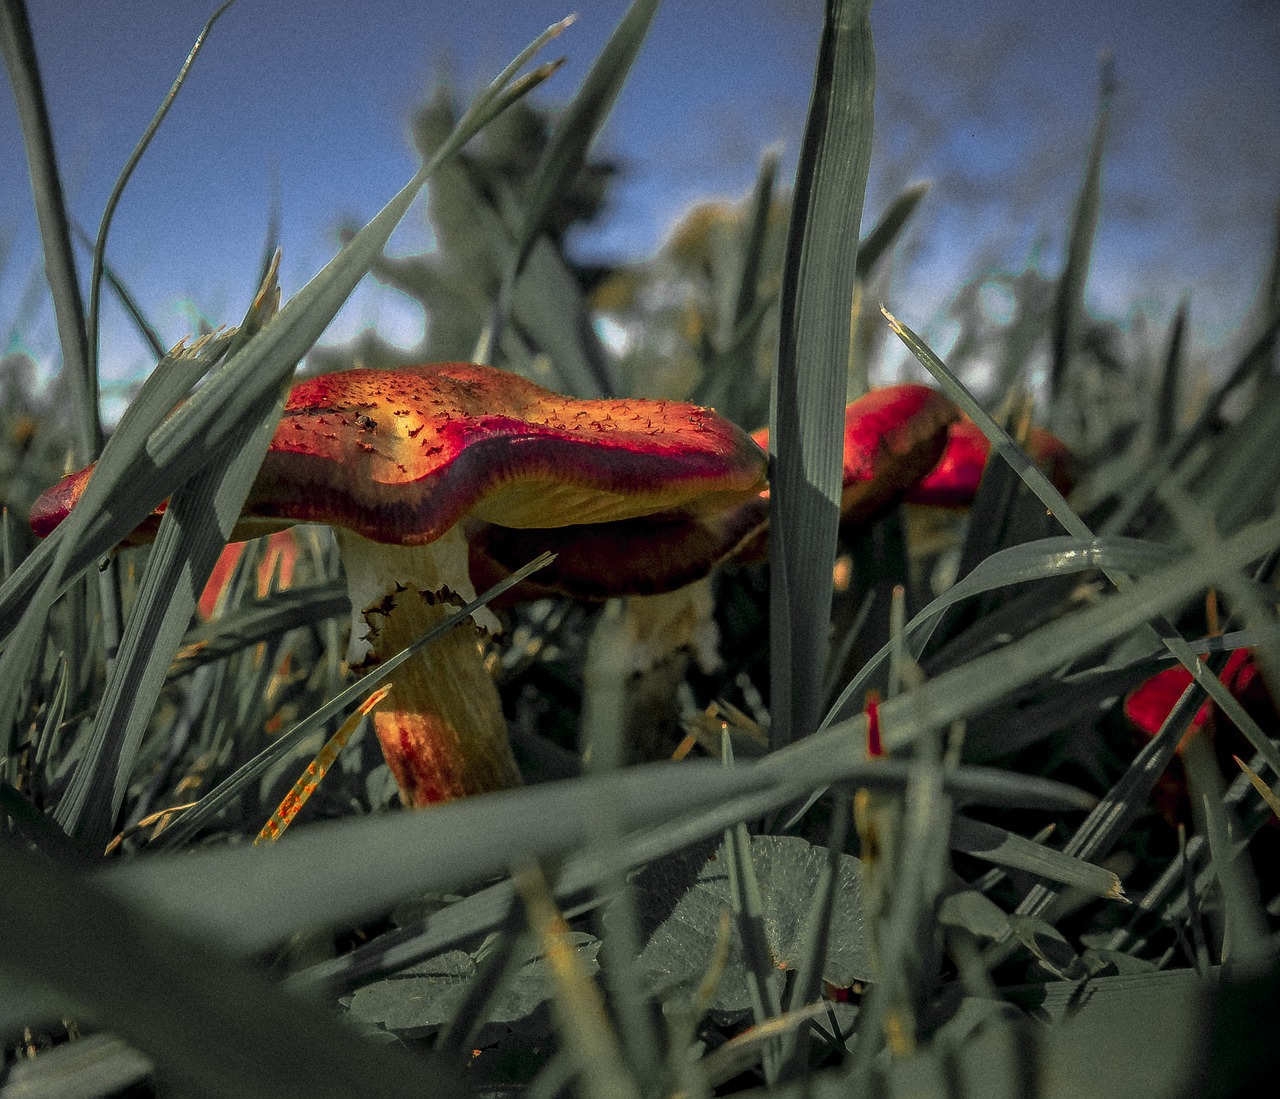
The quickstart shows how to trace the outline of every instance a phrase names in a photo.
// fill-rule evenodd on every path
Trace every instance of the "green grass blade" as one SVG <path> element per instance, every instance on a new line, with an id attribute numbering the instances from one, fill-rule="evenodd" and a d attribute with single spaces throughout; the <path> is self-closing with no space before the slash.
<path id="1" fill-rule="evenodd" d="M 98 405 L 98 380 L 89 356 L 84 305 L 78 282 L 64 195 L 57 165 L 51 127 L 32 34 L 24 0 L 0 1 L 0 50 L 10 81 L 22 130 L 44 258 L 45 271 L 53 301 L 62 356 L 73 407 L 77 461 L 86 463 L 101 450 L 102 435 Z"/>
<path id="2" fill-rule="evenodd" d="M 1096 120 L 1083 180 L 1068 233 L 1066 262 L 1058 283 L 1054 307 L 1051 338 L 1050 396 L 1055 402 L 1062 399 L 1070 360 L 1078 350 L 1080 321 L 1084 315 L 1084 295 L 1101 203 L 1101 171 L 1108 131 L 1114 79 L 1111 59 L 1107 57 L 1103 62 Z"/>
<path id="3" fill-rule="evenodd" d="M 821 999 L 822 977 L 826 963 L 841 860 L 844 853 L 852 816 L 852 799 L 847 788 L 841 787 L 833 796 L 826 859 L 807 914 L 804 929 L 804 945 L 786 1004 L 786 1012 L 792 1012 Z M 785 1070 L 789 1074 L 807 1062 L 808 1044 L 799 1032 L 791 1031 L 784 1037 L 781 1057 Z"/>
<path id="4" fill-rule="evenodd" d="M 925 607 L 904 626 L 903 641 L 913 659 L 919 660 L 945 610 L 981 593 L 1036 580 L 1046 580 L 1107 567 L 1142 576 L 1174 562 L 1179 554 L 1166 546 L 1144 540 L 1103 537 L 1086 540 L 1060 536 L 1009 547 L 986 558 L 970 573 Z M 831 707 L 821 724 L 821 729 L 849 713 L 850 703 L 859 708 L 866 684 L 891 655 L 891 645 L 887 642 L 862 666 Z"/>
<path id="5" fill-rule="evenodd" d="M 103 276 L 107 284 L 115 294 L 141 336 L 146 341 L 157 360 L 163 359 L 166 353 L 166 349 L 158 333 L 146 317 L 129 288 L 113 267 L 103 260 Z M 72 227 L 77 240 L 92 254 L 94 247 L 93 240 L 77 221 Z"/>
<path id="6" fill-rule="evenodd" d="M 876 224 L 863 238 L 859 245 L 856 266 L 858 277 L 863 280 L 867 279 L 882 256 L 893 248 L 906 224 L 930 189 L 929 181 L 922 181 L 908 186 L 895 197 Z"/>
<path id="7" fill-rule="evenodd" d="M 1057 883 L 1074 886 L 1102 899 L 1125 900 L 1119 879 L 1114 872 L 986 823 L 958 815 L 952 823 L 952 842 L 957 850 L 997 865 L 1023 870 Z"/>
<path id="8" fill-rule="evenodd" d="M 1105 646 L 1211 585 L 1214 576 L 1227 569 L 1238 569 L 1280 546 L 1280 516 L 1247 528 L 1220 542 L 1212 554 L 1194 553 L 1093 606 L 1050 623 L 995 652 L 984 654 L 944 673 L 896 699 L 881 703 L 880 714 L 885 744 L 890 750 L 905 750 L 921 736 L 981 711 L 1031 680 Z M 860 751 L 865 743 L 865 717 L 859 716 L 835 723 L 815 736 L 762 765 L 795 771 L 801 767 L 837 767 Z"/>
<path id="9" fill-rule="evenodd" d="M 232 956 L 183 924 L 114 895 L 102 880 L 75 873 L 47 858 L 23 852 L 0 841 L 0 920 L 7 932 L 0 940 L 0 970 L 4 975 L 5 1015 L 21 1005 L 47 1018 L 51 1010 L 112 1031 L 152 1058 L 165 1080 L 184 1094 L 269 1095 L 289 1099 L 349 1099 L 350 1095 L 402 1097 L 420 1090 L 422 1068 L 402 1052 L 360 1040 L 324 1007 L 287 995 L 265 974 Z"/>
<path id="10" fill-rule="evenodd" d="M 549 211 L 564 189 L 580 170 L 611 110 L 645 39 L 658 6 L 658 0 L 633 0 L 586 76 L 581 87 L 559 119 L 530 181 L 522 226 L 516 242 L 509 278 L 513 283 L 543 228 Z"/>
<path id="11" fill-rule="evenodd" d="M 446 893 L 507 872 L 514 863 L 561 855 L 584 847 L 594 826 L 593 802 L 603 795 L 612 798 L 624 830 L 655 826 L 677 814 L 767 786 L 773 779 L 746 768 L 726 771 L 715 764 L 648 764 L 607 776 L 594 776 L 458 800 L 422 813 L 384 813 L 292 829 L 286 841 L 264 847 L 214 847 L 129 861 L 102 872 L 99 880 L 130 902 L 220 934 L 237 952 L 251 953 L 279 943 L 303 929 L 350 925 L 385 912 L 402 899 L 426 892 Z M 429 858 L 408 857 L 409 852 L 429 853 Z"/>
<path id="12" fill-rule="evenodd" d="M 198 828 L 211 822 L 238 797 L 241 792 L 304 739 L 331 719 L 365 698 L 404 662 L 425 646 L 471 616 L 474 612 L 553 560 L 552 554 L 543 554 L 494 586 L 441 622 L 401 652 L 383 662 L 302 720 L 210 792 L 166 830 L 153 845 L 160 850 L 175 847 L 195 833 Z"/>
<path id="13" fill-rule="evenodd" d="M 325 987 L 337 994 L 372 979 L 386 975 L 492 930 L 500 922 L 512 901 L 509 881 L 487 888 L 443 910 L 415 928 L 407 928 L 356 950 L 352 955 L 314 966 L 295 977 L 297 985 L 307 988 Z M 764 792 L 726 798 L 711 808 L 673 817 L 659 826 L 627 835 L 623 848 L 626 868 L 631 870 L 715 835 L 741 821 L 759 818 L 793 801 L 803 787 L 789 783 L 786 771 L 765 767 L 779 783 Z M 943 787 L 952 798 L 977 804 L 1005 804 L 1016 783 L 1022 786 L 1016 804 L 1046 808 L 1088 808 L 1093 800 L 1058 783 L 981 768 L 964 767 L 946 774 Z M 875 790 L 900 791 L 907 785 L 911 765 L 899 760 L 868 761 L 864 756 L 843 759 L 836 778 Z M 597 899 L 604 872 L 597 861 L 578 853 L 569 857 L 558 882 L 557 897 L 566 905 L 590 907 Z M 812 786 L 831 780 L 831 771 L 813 767 L 805 778 Z"/>
<path id="14" fill-rule="evenodd" d="M 733 296 L 732 329 L 724 335 L 731 336 L 748 318 L 755 307 L 758 295 L 758 285 L 776 182 L 779 155 L 776 149 L 769 149 L 762 157 L 752 195 L 746 220 L 746 232 L 742 242 L 741 259 L 735 273 L 736 287 Z"/>
<path id="15" fill-rule="evenodd" d="M 105 252 L 110 226 L 126 185 L 176 99 L 203 45 L 217 20 L 234 4 L 236 0 L 225 0 L 209 18 L 198 35 L 169 91 L 127 160 L 116 181 L 105 205 L 93 251 L 88 318 L 88 365 L 96 379 L 98 354 L 101 287 L 105 265 Z"/>
<path id="16" fill-rule="evenodd" d="M 1164 357 L 1162 373 L 1157 387 L 1152 434 L 1156 448 L 1164 448 L 1176 436 L 1178 423 L 1180 396 L 1183 368 L 1184 346 L 1189 314 L 1189 299 L 1184 296 L 1178 307 L 1171 325 Z"/>
<path id="17" fill-rule="evenodd" d="M 588 72 L 581 87 L 559 119 L 530 179 L 520 223 L 502 278 L 492 322 L 477 351 L 477 359 L 490 361 L 494 347 L 502 345 L 502 333 L 522 282 L 525 299 L 544 285 L 540 280 L 519 278 L 531 254 L 537 247 L 552 206 L 581 169 L 616 100 L 649 29 L 659 0 L 634 0 Z M 580 293 L 568 299 L 581 305 L 570 328 L 577 331 L 587 353 L 574 356 L 588 369 L 587 390 L 576 387 L 571 391 L 585 395 L 612 396 L 616 388 L 608 370 L 608 363 L 593 337 L 580 302 Z M 533 318 L 556 318 L 561 312 L 552 301 L 552 312 L 535 308 Z M 545 341 L 539 341 L 548 352 L 552 351 Z"/>
<path id="18" fill-rule="evenodd" d="M 119 655 L 98 712 L 93 737 L 64 800 L 58 805 L 57 820 L 70 832 L 96 847 L 109 838 L 122 806 L 143 735 L 173 657 L 188 626 L 199 595 L 231 533 L 278 422 L 285 396 L 283 387 L 267 410 L 249 421 L 224 462 L 213 462 L 172 496 L 144 575 L 139 600 L 126 627 Z"/>
<path id="19" fill-rule="evenodd" d="M 770 446 L 774 457 L 770 511 L 772 573 L 770 602 L 771 742 L 776 749 L 814 730 L 821 712 L 842 468 L 843 422 L 858 237 L 871 149 L 875 79 L 869 0 L 828 0 L 797 178 L 780 304 L 779 358 L 773 385 Z"/>
<path id="20" fill-rule="evenodd" d="M 289 588 L 248 604 L 212 622 L 195 627 L 187 633 L 169 671 L 169 678 L 173 679 L 191 674 L 201 667 L 227 658 L 260 642 L 298 628 L 350 614 L 350 603 L 344 582 L 335 580 L 303 587 Z"/>

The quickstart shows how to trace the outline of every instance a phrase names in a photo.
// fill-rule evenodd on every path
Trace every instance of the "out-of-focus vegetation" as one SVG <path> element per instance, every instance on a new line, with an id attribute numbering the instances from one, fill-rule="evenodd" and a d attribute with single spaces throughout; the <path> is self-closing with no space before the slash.
<path id="1" fill-rule="evenodd" d="M 912 287 L 893 280 L 893 260 L 926 187 L 865 213 L 857 257 L 801 276 L 797 241 L 826 231 L 830 178 L 803 170 L 801 199 L 764 153 L 756 187 L 738 203 L 695 206 L 652 259 L 594 268 L 574 259 L 572 227 L 599 216 L 618 167 L 593 157 L 591 140 L 645 35 L 654 5 L 637 0 L 576 99 L 554 112 L 519 98 L 551 71 L 509 72 L 467 108 L 441 89 L 413 125 L 425 169 L 373 224 L 344 232 L 344 253 L 276 313 L 271 280 L 238 328 L 174 351 L 142 388 L 99 461 L 99 492 L 38 549 L 24 522 L 33 497 L 63 474 L 77 413 L 69 384 L 39 396 L 27 356 L 0 359 L 0 499 L 7 509 L 0 608 L 0 981 L 1 1095 L 54 1094 L 484 1095 L 817 1095 L 1251 1095 L 1276 1074 L 1280 860 L 1269 794 L 1280 776 L 1280 726 L 1266 689 L 1239 702 L 1217 684 L 1216 742 L 1179 746 L 1205 695 L 1191 686 L 1149 741 L 1124 715 L 1127 694 L 1179 660 L 1219 672 L 1232 649 L 1251 649 L 1264 686 L 1280 686 L 1277 625 L 1280 252 L 1232 358 L 1188 375 L 1185 304 L 1171 304 L 1168 331 L 1128 332 L 1082 306 L 1106 143 L 1106 84 L 1075 210 L 1062 213 L 1067 270 L 977 274 L 953 299 L 960 334 L 944 366 L 906 325 L 886 326 L 880 302 L 909 322 Z M 797 414 L 797 389 L 773 386 L 781 330 L 834 285 L 843 297 L 823 327 L 848 334 L 838 362 L 792 364 L 858 394 L 911 366 L 962 402 L 998 450 L 967 513 L 901 507 L 827 545 L 803 524 L 770 531 L 775 563 L 725 564 L 710 577 L 714 655 L 689 653 L 687 619 L 671 629 L 672 651 L 637 673 L 616 653 L 638 608 L 544 599 L 511 608 L 487 649 L 527 788 L 407 814 L 367 730 L 343 748 L 280 844 L 249 846 L 333 733 L 374 688 L 344 667 L 346 598 L 329 532 L 300 526 L 286 548 L 253 542 L 194 615 L 250 476 L 235 464 L 267 439 L 295 362 L 310 371 L 478 356 L 574 395 L 643 394 L 709 403 L 750 430 L 773 421 L 775 460 L 804 455 L 788 491 L 831 507 L 816 468 L 839 445 Z M 870 127 L 867 4 L 832 0 L 805 150 Z M 312 345 L 364 271 L 421 301 L 428 321 L 421 346 L 402 353 L 370 331 L 345 348 Z M 1075 450 L 1080 479 L 1067 501 L 1015 449 L 1031 419 L 1052 425 Z M 769 604 L 781 545 L 817 563 L 830 623 Z M 424 181 L 438 248 L 424 256 L 387 257 L 386 238 Z M 805 692 L 822 720 L 769 751 L 772 716 Z M 172 514 L 155 545 L 107 552 L 165 497 Z M 803 630 L 830 642 L 823 667 L 778 670 Z"/>

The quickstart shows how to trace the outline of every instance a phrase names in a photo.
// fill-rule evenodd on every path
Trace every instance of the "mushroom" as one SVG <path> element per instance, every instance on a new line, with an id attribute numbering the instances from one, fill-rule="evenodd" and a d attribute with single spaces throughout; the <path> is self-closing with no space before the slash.
<path id="1" fill-rule="evenodd" d="M 479 532 L 472 541 L 472 574 L 486 584 L 498 581 L 539 552 L 550 549 L 558 555 L 552 564 L 508 593 L 508 599 L 560 594 L 589 601 L 627 596 L 621 632 L 632 639 L 630 671 L 644 675 L 663 665 L 679 650 L 692 650 L 704 673 L 716 670 L 718 638 L 708 577 L 725 560 L 747 565 L 765 559 L 768 549 L 769 492 L 766 488 L 734 507 L 700 511 L 678 510 L 613 523 L 577 525 L 535 532 L 493 526 Z M 840 525 L 846 532 L 883 514 L 937 462 L 946 442 L 946 427 L 961 414 L 948 398 L 925 385 L 901 384 L 871 391 L 846 406 Z M 762 428 L 752 435 L 763 451 L 768 446 L 769 430 Z M 656 706 L 635 707 L 652 723 Z"/>
<path id="2" fill-rule="evenodd" d="M 670 592 L 705 577 L 723 560 L 751 563 L 767 557 L 768 487 L 731 508 L 675 509 L 621 522 L 567 526 L 532 536 L 507 524 L 481 530 L 472 541 L 472 574 L 495 582 L 544 549 L 557 553 L 556 562 L 513 590 L 516 599 L 556 593 L 595 601 L 623 595 L 651 595 Z M 941 393 L 921 384 L 901 384 L 874 390 L 847 404 L 845 420 L 841 525 L 845 531 L 878 517 L 904 496 L 937 463 L 947 443 L 946 428 L 961 415 L 955 405 Z M 768 449 L 769 431 L 763 427 L 751 435 L 762 451 Z"/>
<path id="3" fill-rule="evenodd" d="M 523 378 L 482 364 L 444 363 L 389 370 L 355 370 L 315 377 L 295 385 L 233 537 L 242 538 L 310 520 L 334 525 L 352 600 L 353 624 L 349 657 L 353 664 L 375 663 L 396 653 L 476 595 L 468 567 L 468 537 L 481 521 L 527 530 L 624 521 L 655 512 L 695 516 L 753 499 L 765 481 L 766 459 L 747 434 L 710 410 L 669 400 L 577 400 L 551 392 Z M 406 804 L 417 807 L 514 785 L 519 781 L 496 689 L 483 661 L 480 630 L 498 628 L 487 608 L 400 667 L 390 701 L 374 715 L 374 727 Z M 33 528 L 44 534 L 75 504 L 88 470 L 52 487 L 32 510 Z"/>
<path id="4" fill-rule="evenodd" d="M 964 508 L 973 502 L 990 455 L 990 442 L 973 420 L 963 417 L 950 425 L 945 449 L 935 467 L 908 492 L 905 498 L 908 503 L 935 507 Z M 1064 443 L 1046 429 L 1031 425 L 1027 430 L 1025 445 L 1029 456 L 1043 469 L 1056 488 L 1065 495 L 1074 487 L 1074 457 Z"/>
<path id="5" fill-rule="evenodd" d="M 1190 672 L 1179 664 L 1154 674 L 1126 695 L 1123 704 L 1124 717 L 1143 739 L 1150 739 L 1157 734 L 1192 680 Z M 1227 660 L 1219 676 L 1224 685 L 1263 727 L 1275 727 L 1280 720 L 1276 705 L 1269 692 L 1253 655 L 1248 649 L 1235 649 Z M 1161 776 L 1153 794 L 1153 802 L 1158 812 L 1171 824 L 1176 824 L 1184 812 L 1187 799 L 1187 776 L 1178 768 L 1168 770 Z M 1198 708 L 1188 724 L 1177 749 L 1178 760 L 1184 760 L 1192 741 L 1216 732 L 1218 708 L 1207 698 Z M 1221 762 L 1230 762 L 1230 748 L 1214 738 Z"/>

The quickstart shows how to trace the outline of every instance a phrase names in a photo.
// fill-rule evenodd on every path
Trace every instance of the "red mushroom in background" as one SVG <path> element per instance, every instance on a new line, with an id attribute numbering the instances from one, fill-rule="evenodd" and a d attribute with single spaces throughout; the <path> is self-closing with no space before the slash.
<path id="1" fill-rule="evenodd" d="M 972 504 L 990 455 L 990 441 L 973 421 L 965 417 L 950 424 L 945 450 L 935 467 L 906 494 L 907 503 L 938 507 L 962 508 Z M 1030 425 L 1025 444 L 1028 454 L 1060 492 L 1068 495 L 1075 483 L 1074 457 L 1064 443 L 1047 430 Z"/>
<path id="2" fill-rule="evenodd" d="M 1149 739 L 1157 734 L 1192 680 L 1190 672 L 1179 664 L 1157 673 L 1126 694 L 1123 705 L 1124 716 L 1142 738 Z M 1263 728 L 1280 729 L 1280 716 L 1251 651 L 1237 648 L 1230 655 L 1219 676 L 1223 684 Z M 1153 801 L 1160 814 L 1171 824 L 1176 824 L 1184 813 L 1186 800 L 1186 783 L 1180 764 L 1162 775 L 1153 794 Z M 1193 737 L 1212 734 L 1218 730 L 1218 707 L 1206 698 L 1189 723 L 1177 749 L 1180 758 Z M 1230 746 L 1218 743 L 1220 761 L 1230 761 Z"/>
<path id="3" fill-rule="evenodd" d="M 641 400 L 580 401 L 554 394 L 519 376 L 478 364 L 444 363 L 393 370 L 355 370 L 313 378 L 295 385 L 233 537 L 248 537 L 308 520 L 334 525 L 354 607 L 350 659 L 372 663 L 392 656 L 474 596 L 466 539 L 478 521 L 529 530 L 630 520 L 653 512 L 701 516 L 754 498 L 765 481 L 766 457 L 745 433 L 710 410 L 676 402 Z M 375 729 L 406 804 L 422 806 L 518 784 L 498 694 L 483 662 L 478 629 L 465 624 L 426 648 L 398 671 L 389 704 L 374 715 Z M 45 535 L 73 506 L 89 474 L 84 470 L 50 489 L 33 508 L 32 524 Z M 477 614 L 479 628 L 496 628 L 496 619 L 485 610 Z"/>

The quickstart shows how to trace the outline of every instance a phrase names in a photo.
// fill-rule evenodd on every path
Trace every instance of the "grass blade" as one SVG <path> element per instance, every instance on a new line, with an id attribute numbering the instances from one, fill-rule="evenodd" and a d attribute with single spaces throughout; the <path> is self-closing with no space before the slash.
<path id="1" fill-rule="evenodd" d="M 73 404 L 77 462 L 86 463 L 101 450 L 102 436 L 98 405 L 98 379 L 88 354 L 87 328 L 72 247 L 65 202 L 31 28 L 23 0 L 1 0 L 0 5 L 0 49 L 11 84 L 22 130 L 48 281 L 54 306 L 65 375 Z"/>
<path id="2" fill-rule="evenodd" d="M 647 34 L 658 6 L 658 0 L 633 0 L 586 76 L 580 89 L 560 118 L 530 180 L 522 227 L 518 237 L 508 279 L 513 283 L 544 226 L 547 214 L 568 183 L 580 170 L 613 106 Z"/>
<path id="3" fill-rule="evenodd" d="M 1083 181 L 1068 234 L 1066 264 L 1059 280 L 1054 307 L 1051 340 L 1050 394 L 1053 401 L 1062 400 L 1070 360 L 1078 347 L 1080 321 L 1084 314 L 1084 294 L 1100 210 L 1102 161 L 1106 143 L 1114 83 L 1112 63 L 1109 56 L 1103 60 L 1097 114 Z"/>
<path id="4" fill-rule="evenodd" d="M 47 1016 L 51 1010 L 68 1013 L 87 1023 L 108 1027 L 154 1060 L 164 1078 L 185 1094 L 271 1095 L 287 1099 L 345 1099 L 351 1095 L 397 1097 L 416 1093 L 420 1086 L 420 1067 L 399 1051 L 364 1043 L 334 1019 L 328 1009 L 285 994 L 272 980 L 179 923 L 120 899 L 99 879 L 76 874 L 49 859 L 16 850 L 8 841 L 0 841 L 0 876 L 9 886 L 0 891 L 0 920 L 8 931 L 0 941 L 0 967 L 5 975 L 5 1011 L 21 1006 Z M 24 988 L 40 989 L 39 999 L 22 995 Z"/>
<path id="5" fill-rule="evenodd" d="M 68 833 L 97 849 L 109 838 L 124 800 L 136 755 L 172 658 L 190 622 L 199 595 L 238 518 L 256 472 L 274 434 L 286 395 L 286 387 L 280 383 L 268 405 L 241 424 L 224 456 L 213 461 L 174 494 L 165 514 L 143 578 L 139 599 L 129 619 L 96 719 L 91 739 L 54 817 Z M 240 331 L 251 334 L 268 322 L 278 308 L 279 292 L 274 265 L 259 291 Z"/>
<path id="6" fill-rule="evenodd" d="M 894 246 L 903 229 L 930 188 L 928 180 L 906 186 L 893 200 L 872 229 L 860 241 L 856 263 L 856 271 L 859 279 L 866 280 L 882 256 Z"/>
<path id="7" fill-rule="evenodd" d="M 105 265 L 105 251 L 111 222 L 124 190 L 138 164 L 172 106 L 212 28 L 219 18 L 234 4 L 236 0 L 226 0 L 209 18 L 198 35 L 169 91 L 127 160 L 116 181 L 106 203 L 93 249 L 88 319 L 88 363 L 95 379 L 97 373 L 101 287 Z"/>
<path id="8" fill-rule="evenodd" d="M 770 604 L 771 742 L 776 749 L 814 730 L 820 717 L 832 589 L 831 578 L 839 513 L 843 444 L 842 428 L 859 228 L 871 148 L 875 72 L 868 0 L 828 0 L 796 182 L 780 305 L 779 357 L 773 387 L 770 446 L 774 457 L 770 509 L 772 572 Z"/>

